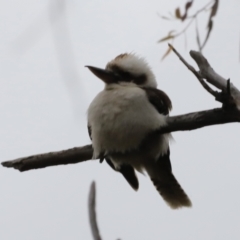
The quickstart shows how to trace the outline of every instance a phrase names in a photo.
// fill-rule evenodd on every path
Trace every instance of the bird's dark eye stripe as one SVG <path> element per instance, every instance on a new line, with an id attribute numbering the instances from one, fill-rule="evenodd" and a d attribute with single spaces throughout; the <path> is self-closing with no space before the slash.
<path id="1" fill-rule="evenodd" d="M 121 81 L 128 82 L 133 82 L 139 85 L 142 84 L 144 84 L 147 80 L 147 76 L 144 74 L 139 75 L 137 76 L 130 73 L 126 71 L 124 71 L 118 67 L 116 66 L 112 66 L 111 69 L 113 72 L 118 73 L 116 74 L 120 77 Z"/>
<path id="2" fill-rule="evenodd" d="M 142 75 L 135 77 L 133 81 L 137 84 L 144 84 L 147 80 L 147 78 L 145 74 L 142 74 Z"/>

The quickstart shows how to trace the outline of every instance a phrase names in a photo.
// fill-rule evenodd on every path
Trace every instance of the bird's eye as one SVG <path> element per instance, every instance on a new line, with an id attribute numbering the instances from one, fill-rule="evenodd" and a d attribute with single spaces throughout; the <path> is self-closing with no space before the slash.
<path id="1" fill-rule="evenodd" d="M 133 82 L 137 84 L 137 85 L 141 85 L 145 83 L 147 80 L 147 76 L 145 74 L 141 74 L 143 75 L 135 76 Z"/>

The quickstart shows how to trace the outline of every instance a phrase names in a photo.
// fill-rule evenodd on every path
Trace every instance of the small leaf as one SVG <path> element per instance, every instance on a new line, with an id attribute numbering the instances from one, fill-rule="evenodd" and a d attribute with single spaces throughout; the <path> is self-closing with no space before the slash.
<path id="1" fill-rule="evenodd" d="M 168 32 L 168 36 L 171 35 L 171 34 L 176 32 L 176 30 L 172 30 Z"/>
<path id="2" fill-rule="evenodd" d="M 172 39 L 176 36 L 170 35 L 167 36 L 162 38 L 163 39 L 158 40 L 158 44 L 159 43 L 166 41 L 170 39 Z"/>
<path id="3" fill-rule="evenodd" d="M 212 20 L 213 18 L 217 13 L 218 8 L 219 0 L 215 0 L 213 6 L 212 6 L 208 22 L 207 27 L 208 31 L 207 29 L 207 33 L 204 41 L 201 47 L 201 51 L 203 49 L 207 42 L 209 38 L 211 32 L 213 28 L 213 20 Z"/>
<path id="4" fill-rule="evenodd" d="M 192 1 L 188 1 L 185 6 L 185 10 L 187 11 L 192 5 L 193 4 L 193 0 Z"/>
<path id="5" fill-rule="evenodd" d="M 201 44 L 199 32 L 197 21 L 197 17 L 195 21 L 196 21 L 196 39 L 199 50 L 200 52 L 201 50 Z"/>
<path id="6" fill-rule="evenodd" d="M 176 8 L 175 11 L 175 16 L 177 19 L 181 19 L 181 17 L 180 8 Z"/>
<path id="7" fill-rule="evenodd" d="M 217 13 L 219 2 L 219 0 L 215 0 L 215 1 L 211 9 L 213 9 L 211 11 L 210 18 L 213 18 Z"/>
<path id="8" fill-rule="evenodd" d="M 163 56 L 162 55 L 161 61 L 162 61 L 169 55 L 172 50 L 173 49 L 169 46 L 167 50 Z"/>
<path id="9" fill-rule="evenodd" d="M 208 24 L 208 29 L 206 37 L 201 47 L 201 51 L 203 49 L 209 38 L 211 32 L 213 28 L 213 22 L 211 19 Z"/>
<path id="10" fill-rule="evenodd" d="M 164 15 L 162 15 L 159 13 L 157 13 L 158 17 L 159 17 L 164 20 L 171 20 L 171 18 Z"/>
<path id="11" fill-rule="evenodd" d="M 187 18 L 188 11 L 191 6 L 192 6 L 193 2 L 193 0 L 192 1 L 188 1 L 185 5 L 185 12 L 181 18 L 182 22 L 183 21 Z"/>
<path id="12" fill-rule="evenodd" d="M 158 16 L 161 18 L 165 20 L 172 20 L 168 17 L 164 16 Z"/>

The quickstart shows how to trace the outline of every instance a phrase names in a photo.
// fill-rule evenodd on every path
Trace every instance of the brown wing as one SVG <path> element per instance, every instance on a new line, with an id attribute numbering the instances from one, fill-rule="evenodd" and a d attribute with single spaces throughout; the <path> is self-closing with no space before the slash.
<path id="1" fill-rule="evenodd" d="M 170 110 L 172 109 L 172 104 L 170 99 L 166 93 L 158 89 L 154 88 L 146 87 L 142 87 L 142 88 L 145 92 L 148 98 L 150 103 L 154 106 L 159 113 L 166 115 L 168 115 Z"/>
<path id="2" fill-rule="evenodd" d="M 172 172 L 171 164 L 170 159 L 170 149 L 166 154 L 161 156 L 155 161 L 149 161 L 146 169 L 153 183 L 160 194 L 170 207 L 174 209 L 182 207 L 191 207 L 191 202 L 187 195 L 182 188 L 174 176 Z M 148 98 L 151 103 L 157 110 L 161 114 L 168 115 L 172 107 L 172 103 L 167 94 L 162 91 L 158 89 L 144 87 L 144 89 Z"/>
<path id="3" fill-rule="evenodd" d="M 91 140 L 92 140 L 92 132 L 91 127 L 88 123 L 88 133 Z"/>

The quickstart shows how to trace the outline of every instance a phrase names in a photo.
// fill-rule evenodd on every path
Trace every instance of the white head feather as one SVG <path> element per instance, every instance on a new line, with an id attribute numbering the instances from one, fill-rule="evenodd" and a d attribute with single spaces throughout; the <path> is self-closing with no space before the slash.
<path id="1" fill-rule="evenodd" d="M 140 85 L 145 86 L 157 88 L 157 83 L 154 75 L 150 67 L 144 58 L 136 56 L 135 54 L 130 53 L 126 53 L 124 54 L 118 55 L 116 58 L 109 62 L 106 66 L 106 70 L 113 70 L 114 72 L 114 68 L 118 68 L 135 76 L 145 75 L 146 77 L 146 81 L 142 84 Z"/>

